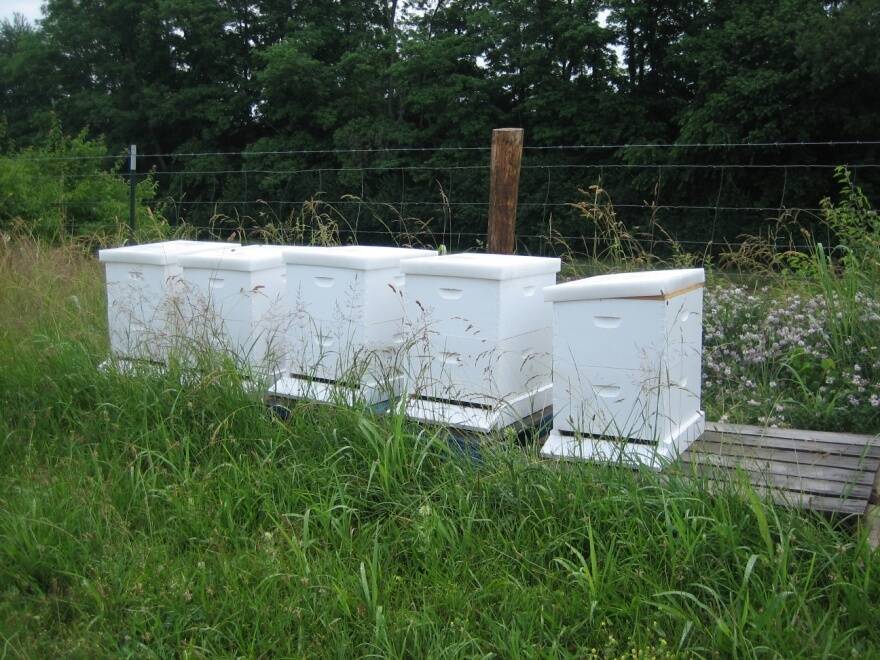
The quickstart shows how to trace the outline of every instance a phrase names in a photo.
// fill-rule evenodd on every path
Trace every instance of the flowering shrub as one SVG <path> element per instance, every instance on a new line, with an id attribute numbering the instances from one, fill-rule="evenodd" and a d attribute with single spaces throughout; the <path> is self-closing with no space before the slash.
<path id="1" fill-rule="evenodd" d="M 808 292 L 788 293 L 766 287 L 753 291 L 739 286 L 721 285 L 707 289 L 704 306 L 703 398 L 710 419 L 782 426 L 866 432 L 880 432 L 880 301 L 859 291 L 848 301 L 834 291 L 830 296 Z"/>

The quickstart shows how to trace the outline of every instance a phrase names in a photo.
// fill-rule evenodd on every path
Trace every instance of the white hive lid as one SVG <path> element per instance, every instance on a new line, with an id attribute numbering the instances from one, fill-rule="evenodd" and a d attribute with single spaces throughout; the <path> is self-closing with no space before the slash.
<path id="1" fill-rule="evenodd" d="M 460 253 L 462 254 L 445 255 L 430 259 L 418 259 L 408 260 L 401 265 L 405 274 L 429 275 L 498 280 L 514 279 L 542 274 L 554 274 L 560 270 L 561 263 L 559 258 L 473 253 Z"/>
<path id="2" fill-rule="evenodd" d="M 666 298 L 703 285 L 705 278 L 704 269 L 698 268 L 625 273 L 596 276 L 543 288 L 545 300 L 557 302 L 583 300 L 634 298 Z"/>
<path id="3" fill-rule="evenodd" d="M 281 246 L 263 245 L 229 247 L 219 250 L 205 251 L 183 255 L 180 259 L 180 264 L 184 267 L 211 270 L 226 270 L 252 272 L 281 266 L 283 262 L 282 257 L 282 250 Z"/>
<path id="4" fill-rule="evenodd" d="M 377 246 L 359 246 L 320 247 L 302 246 L 284 248 L 284 260 L 289 264 L 316 265 L 320 266 L 358 270 L 373 270 L 399 267 L 402 261 L 418 258 L 435 258 L 437 253 L 431 250 Z"/>
<path id="5" fill-rule="evenodd" d="M 196 252 L 226 248 L 240 245 L 236 243 L 216 242 L 181 240 L 175 240 L 162 242 L 99 250 L 99 261 L 104 262 L 116 262 L 138 264 L 160 265 L 177 264 L 182 256 Z"/>
<path id="6" fill-rule="evenodd" d="M 282 252 L 282 258 L 285 263 L 296 264 L 309 263 L 307 264 L 320 263 L 324 255 L 331 251 L 339 249 L 338 247 L 295 245 L 297 246 L 284 246 L 281 248 Z"/>

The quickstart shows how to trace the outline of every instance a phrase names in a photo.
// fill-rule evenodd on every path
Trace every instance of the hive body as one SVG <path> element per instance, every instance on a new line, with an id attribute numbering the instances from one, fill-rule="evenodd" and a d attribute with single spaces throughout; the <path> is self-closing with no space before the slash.
<path id="1" fill-rule="evenodd" d="M 553 284 L 560 264 L 558 259 L 503 255 L 459 254 L 428 260 L 413 260 L 404 264 L 407 284 L 406 315 L 408 401 L 407 415 L 423 421 L 448 424 L 471 430 L 486 431 L 506 426 L 546 407 L 551 403 L 552 309 L 543 299 L 543 287 Z"/>
<path id="2" fill-rule="evenodd" d="M 232 244 L 181 240 L 99 250 L 99 260 L 105 265 L 108 323 L 111 352 L 116 359 L 164 362 L 169 352 L 182 338 L 183 318 L 177 304 L 181 290 L 181 258 L 188 254 L 217 250 L 228 247 Z"/>
<path id="3" fill-rule="evenodd" d="M 548 456 L 635 462 L 658 465 L 665 459 L 674 458 L 702 433 L 705 417 L 700 409 L 702 329 L 702 269 L 604 276 L 553 287 L 547 294 L 554 304 L 554 428 L 541 453 Z"/>
<path id="4" fill-rule="evenodd" d="M 211 350 L 224 352 L 232 357 L 238 366 L 255 374 L 275 376 L 284 360 L 285 337 L 290 318 L 285 307 L 286 295 L 285 271 L 280 246 L 254 245 L 187 255 L 181 258 L 182 284 L 179 304 L 186 322 L 186 334 L 191 351 Z"/>
<path id="5" fill-rule="evenodd" d="M 291 320 L 287 335 L 287 358 L 283 375 L 275 384 L 270 393 L 281 397 L 298 399 L 360 401 L 371 404 L 383 401 L 399 392 L 402 380 L 399 358 L 403 346 L 404 278 L 400 264 L 409 259 L 437 255 L 433 250 L 361 246 L 345 246 L 334 248 L 306 247 L 285 248 L 284 255 L 288 285 L 287 304 Z"/>

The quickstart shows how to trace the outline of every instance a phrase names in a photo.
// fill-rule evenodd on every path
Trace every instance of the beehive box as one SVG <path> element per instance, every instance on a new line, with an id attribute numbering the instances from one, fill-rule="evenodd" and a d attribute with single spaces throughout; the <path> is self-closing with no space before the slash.
<path id="1" fill-rule="evenodd" d="M 546 299 L 553 304 L 554 324 L 553 395 L 554 427 L 542 451 L 544 456 L 644 463 L 655 466 L 678 455 L 704 431 L 704 414 L 700 408 L 701 378 L 703 269 L 685 269 L 599 276 L 558 285 L 545 290 Z"/>
<path id="2" fill-rule="evenodd" d="M 544 301 L 543 288 L 554 283 L 560 267 L 559 259 L 522 256 L 467 253 L 407 261 L 403 266 L 407 284 L 407 321 L 405 334 L 408 338 L 407 384 L 408 390 L 407 415 L 422 421 L 446 424 L 474 431 L 488 431 L 506 426 L 548 406 L 551 398 L 552 308 Z"/>
<path id="3" fill-rule="evenodd" d="M 99 259 L 105 265 L 108 325 L 112 356 L 118 359 L 163 362 L 172 346 L 180 337 L 182 322 L 178 309 L 174 302 L 179 292 L 181 271 L 180 258 L 186 254 L 220 249 L 238 244 L 178 240 L 99 250 Z"/>
<path id="4" fill-rule="evenodd" d="M 401 268 L 401 262 L 415 258 L 435 257 L 436 251 L 374 246 L 347 246 L 328 248 L 303 246 L 285 248 L 284 253 L 288 285 L 287 304 L 291 319 L 287 345 L 289 357 L 282 376 L 269 392 L 279 397 L 296 399 L 360 401 L 370 404 L 381 402 L 399 391 L 402 374 L 399 365 L 399 354 L 404 341 L 402 334 L 404 277 Z"/>
<path id="5" fill-rule="evenodd" d="M 288 317 L 285 307 L 286 295 L 285 274 L 281 246 L 251 245 L 187 254 L 180 258 L 183 286 L 177 303 L 186 322 L 186 335 L 189 349 L 196 351 L 209 350 L 225 352 L 234 358 L 238 366 L 258 375 L 276 375 L 283 360 Z"/>

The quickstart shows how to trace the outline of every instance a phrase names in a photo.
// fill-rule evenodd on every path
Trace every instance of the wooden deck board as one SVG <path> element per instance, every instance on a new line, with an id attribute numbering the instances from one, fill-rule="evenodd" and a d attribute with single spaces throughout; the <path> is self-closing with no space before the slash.
<path id="1" fill-rule="evenodd" d="M 846 484 L 788 474 L 778 474 L 757 470 L 742 470 L 743 475 L 754 485 L 760 485 L 770 488 L 775 488 L 797 492 L 838 497 L 845 496 L 849 499 L 865 500 L 870 496 L 872 484 Z M 695 473 L 713 478 L 719 478 L 730 477 L 731 472 L 736 471 L 739 466 L 734 465 L 725 461 L 726 457 L 712 457 L 710 461 L 691 464 L 688 469 L 692 469 Z"/>
<path id="2" fill-rule="evenodd" d="M 751 425 L 739 425 L 716 422 L 707 422 L 705 430 L 725 434 L 740 436 L 756 435 L 764 437 L 769 437 L 829 442 L 839 444 L 853 444 L 861 446 L 880 446 L 880 436 L 876 436 L 861 434 L 843 433 L 793 429 L 767 428 Z"/>
<path id="3" fill-rule="evenodd" d="M 746 477 L 756 490 L 782 504 L 813 510 L 851 514 L 864 514 L 870 502 L 876 500 L 875 483 L 880 466 L 880 438 L 874 436 L 787 429 L 766 429 L 756 426 L 708 423 L 706 433 L 681 456 L 680 470 L 691 469 L 715 481 Z"/>
<path id="4" fill-rule="evenodd" d="M 880 460 L 880 446 L 845 444 L 837 444 L 826 442 L 818 442 L 811 440 L 800 440 L 768 436 L 748 435 L 738 435 L 707 430 L 699 440 L 706 442 L 722 442 L 740 444 L 746 446 L 753 446 L 783 449 L 791 449 L 832 455 L 862 457 Z"/>
<path id="5" fill-rule="evenodd" d="M 682 463 L 700 466 L 712 466 L 729 469 L 741 469 L 748 472 L 786 476 L 836 483 L 872 486 L 874 477 L 867 471 L 825 467 L 827 466 L 776 462 L 769 460 L 755 459 L 711 453 L 689 452 L 682 457 Z"/>
<path id="6" fill-rule="evenodd" d="M 771 487 L 753 483 L 752 485 L 756 492 L 780 505 L 807 510 L 830 513 L 838 513 L 862 515 L 866 507 L 864 502 L 858 499 L 838 496 L 830 496 Z"/>
<path id="7" fill-rule="evenodd" d="M 776 486 L 769 487 L 763 484 L 751 482 L 751 486 L 758 494 L 784 506 L 827 513 L 863 514 L 866 506 L 862 500 L 838 495 L 828 495 L 790 490 Z M 729 472 L 725 474 L 721 472 L 709 472 L 699 476 L 706 481 L 711 490 L 713 484 L 717 484 L 718 490 L 722 490 L 730 483 L 732 476 Z"/>
<path id="8" fill-rule="evenodd" d="M 880 460 L 876 459 L 837 455 L 792 449 L 782 449 L 741 444 L 734 442 L 720 442 L 706 441 L 701 438 L 690 447 L 686 455 L 692 453 L 714 454 L 747 458 L 768 460 L 773 462 L 788 463 L 854 470 L 875 472 L 880 466 Z"/>

